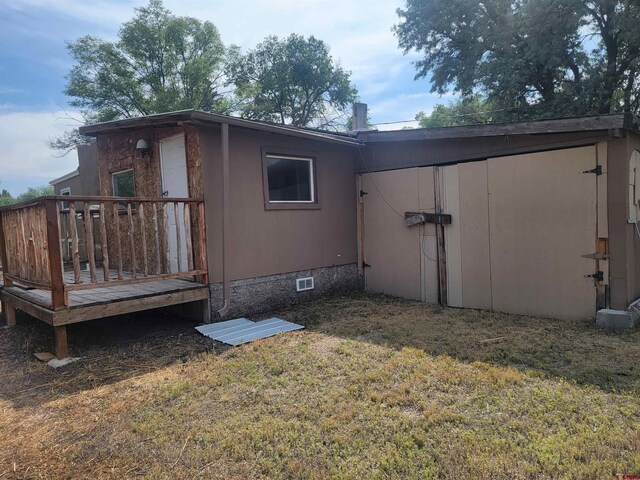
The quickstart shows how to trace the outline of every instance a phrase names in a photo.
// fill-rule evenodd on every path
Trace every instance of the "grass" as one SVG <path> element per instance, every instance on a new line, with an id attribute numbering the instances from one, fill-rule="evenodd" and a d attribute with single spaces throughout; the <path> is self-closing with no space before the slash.
<path id="1" fill-rule="evenodd" d="M 72 345 L 85 359 L 56 372 L 30 358 L 30 353 L 47 345 L 49 330 L 35 321 L 21 320 L 18 327 L 0 332 L 0 478 L 280 478 L 284 479 L 377 478 L 611 478 L 618 474 L 640 474 L 640 332 L 615 334 L 599 331 L 590 323 L 569 322 L 436 307 L 387 297 L 359 295 L 335 297 L 273 313 L 308 326 L 306 331 L 291 333 L 232 349 L 216 347 L 192 331 L 192 324 L 162 316 L 102 321 L 72 327 L 69 333 Z"/>

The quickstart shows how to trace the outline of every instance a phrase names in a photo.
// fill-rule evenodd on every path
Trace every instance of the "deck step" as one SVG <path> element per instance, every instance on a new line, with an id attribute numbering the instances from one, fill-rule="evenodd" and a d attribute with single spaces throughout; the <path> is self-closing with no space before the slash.
<path id="1" fill-rule="evenodd" d="M 281 333 L 302 329 L 304 326 L 290 322 L 274 317 L 268 319 L 256 322 L 251 321 L 245 318 L 241 318 L 195 327 L 197 331 L 208 337 L 226 344 L 234 346 L 250 342 L 254 340 L 265 338 Z"/>

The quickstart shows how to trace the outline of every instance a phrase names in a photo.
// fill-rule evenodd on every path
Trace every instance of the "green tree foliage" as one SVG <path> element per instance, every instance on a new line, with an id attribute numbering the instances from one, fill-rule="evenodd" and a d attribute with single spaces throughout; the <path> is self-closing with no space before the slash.
<path id="1" fill-rule="evenodd" d="M 43 196 L 54 194 L 54 187 L 49 185 L 45 186 L 35 187 L 30 187 L 24 192 L 14 198 L 5 188 L 0 193 L 0 207 L 31 200 Z"/>
<path id="2" fill-rule="evenodd" d="M 3 189 L 0 193 L 0 207 L 8 205 L 15 203 L 15 199 L 13 199 L 12 195 L 5 189 Z"/>
<path id="3" fill-rule="evenodd" d="M 30 187 L 24 192 L 20 194 L 16 197 L 16 202 L 22 202 L 30 200 L 43 196 L 54 195 L 54 187 L 50 185 L 45 186 L 35 187 Z"/>
<path id="4" fill-rule="evenodd" d="M 347 108 L 356 99 L 357 91 L 350 81 L 350 73 L 335 63 L 330 55 L 327 45 L 322 41 L 312 36 L 305 38 L 299 35 L 293 34 L 283 40 L 273 35 L 268 37 L 254 49 L 239 57 L 233 65 L 232 76 L 238 88 L 236 93 L 244 102 L 241 113 L 246 118 L 269 121 L 297 126 L 315 126 L 322 127 L 335 126 L 339 121 L 343 126 Z"/>
<path id="5" fill-rule="evenodd" d="M 68 44 L 68 49 L 75 63 L 67 78 L 67 83 L 64 93 L 72 98 L 68 104 L 81 110 L 84 123 L 106 121 L 185 109 L 197 109 L 228 114 L 231 107 L 228 98 L 220 91 L 226 80 L 225 74 L 227 62 L 237 51 L 236 47 L 225 48 L 214 24 L 189 17 L 177 17 L 165 8 L 161 0 L 150 0 L 148 5 L 137 9 L 133 19 L 123 24 L 115 43 L 88 35 Z M 68 149 L 81 141 L 76 132 L 70 132 L 52 143 L 53 148 Z"/>
<path id="6" fill-rule="evenodd" d="M 416 50 L 424 55 L 416 64 L 417 78 L 430 77 L 433 92 L 443 93 L 451 89 L 465 96 L 481 90 L 496 109 L 505 109 L 505 113 L 493 115 L 496 120 L 628 111 L 639 112 L 640 92 L 638 88 L 640 61 L 640 3 L 635 0 L 489 0 L 481 2 L 473 0 L 406 0 L 405 8 L 397 10 L 401 22 L 394 28 L 400 45 L 406 52 Z"/>
<path id="7" fill-rule="evenodd" d="M 486 123 L 490 123 L 493 119 L 494 112 L 490 103 L 479 94 L 475 94 L 449 103 L 448 105 L 442 104 L 437 104 L 429 115 L 419 111 L 415 118 L 419 123 L 419 127 L 429 128 L 479 124 Z"/>

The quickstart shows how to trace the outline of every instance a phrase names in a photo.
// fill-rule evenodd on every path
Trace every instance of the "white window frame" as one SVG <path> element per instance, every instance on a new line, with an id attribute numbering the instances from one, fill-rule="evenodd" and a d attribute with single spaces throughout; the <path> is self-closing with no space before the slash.
<path id="1" fill-rule="evenodd" d="M 71 188 L 69 187 L 65 187 L 60 189 L 60 195 L 63 196 L 70 196 L 71 194 Z M 61 201 L 61 211 L 66 212 L 70 211 L 69 210 L 69 202 Z"/>
<path id="2" fill-rule="evenodd" d="M 266 154 L 265 157 L 267 161 L 266 169 L 268 174 L 268 161 L 270 159 L 279 159 L 301 161 L 307 162 L 310 173 L 310 200 L 271 200 L 269 193 L 269 184 L 268 175 L 267 176 L 266 181 L 267 195 L 269 203 L 274 204 L 312 204 L 316 203 L 315 181 L 314 168 L 314 158 L 308 157 L 284 155 L 272 154 Z"/>

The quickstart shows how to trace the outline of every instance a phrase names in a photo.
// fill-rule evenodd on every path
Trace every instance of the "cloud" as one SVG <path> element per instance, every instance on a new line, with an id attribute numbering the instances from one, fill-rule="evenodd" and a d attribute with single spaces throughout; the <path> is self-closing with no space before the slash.
<path id="1" fill-rule="evenodd" d="M 71 171 L 77 167 L 77 156 L 75 151 L 61 158 L 56 157 L 54 152 L 48 147 L 49 140 L 60 135 L 70 128 L 77 126 L 77 123 L 69 119 L 64 111 L 28 112 L 4 111 L 0 108 L 0 142 L 3 146 L 3 151 L 0 157 L 0 189 L 5 188 L 15 195 L 19 194 L 29 186 L 35 186 L 46 185 L 51 180 Z"/>
<path id="2" fill-rule="evenodd" d="M 186 15 L 210 21 L 217 26 L 225 44 L 237 44 L 245 51 L 254 47 L 268 35 L 287 36 L 292 33 L 312 35 L 325 41 L 329 46 L 333 57 L 344 68 L 352 72 L 352 80 L 358 89 L 362 100 L 374 105 L 384 101 L 400 89 L 410 92 L 414 90 L 414 69 L 410 63 L 419 56 L 414 53 L 403 55 L 392 29 L 398 20 L 396 9 L 404 5 L 404 0 L 215 0 L 165 0 L 165 6 L 177 15 Z M 120 25 L 132 17 L 134 8 L 146 4 L 146 0 L 95 0 L 91 2 L 84 0 L 3 0 L 17 9 L 27 11 L 34 8 L 47 10 L 55 16 L 67 18 L 74 17 L 77 24 L 86 25 L 86 33 L 93 33 L 96 29 L 109 35 L 115 35 Z M 68 70 L 68 65 L 56 66 Z"/>
<path id="3" fill-rule="evenodd" d="M 83 0 L 0 0 L 0 7 L 8 8 L 12 10 L 25 13 L 27 15 L 34 9 L 43 9 L 61 16 L 90 22 L 107 26 L 115 26 L 115 30 L 123 22 L 127 20 L 132 16 L 133 6 L 137 6 L 146 2 L 135 1 L 133 5 L 129 2 L 116 1 L 110 0 L 93 0 L 89 1 Z"/>
<path id="4" fill-rule="evenodd" d="M 10 95 L 20 93 L 24 93 L 24 91 L 20 89 L 18 89 L 11 87 L 0 85 L 0 95 Z"/>

